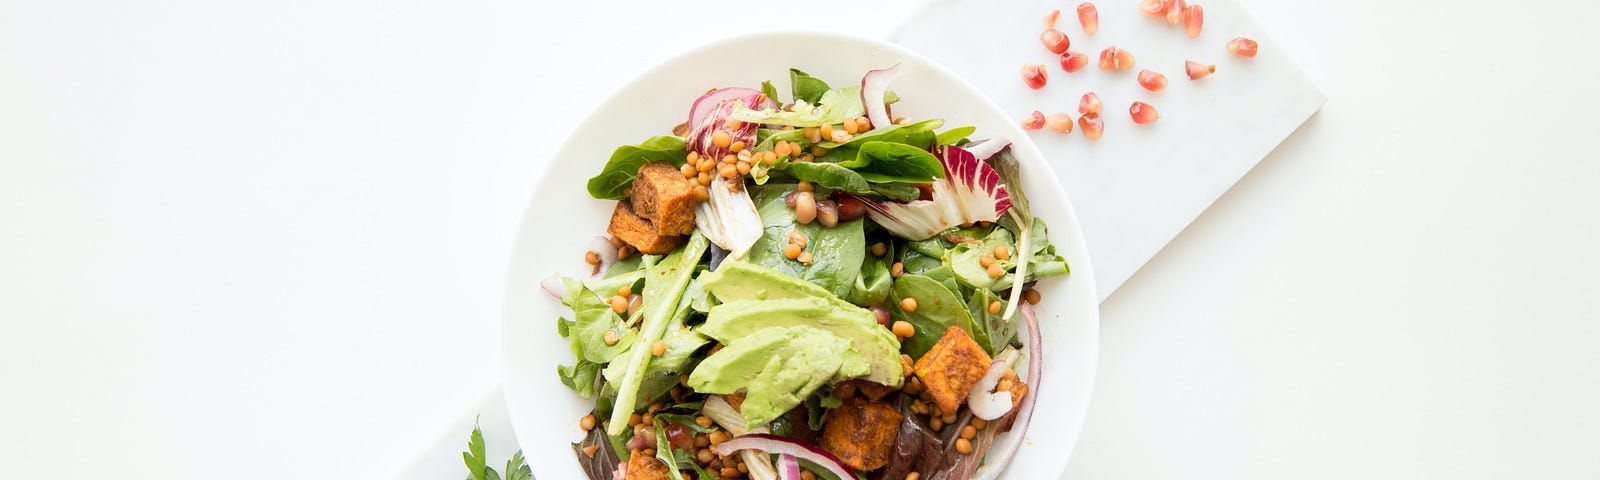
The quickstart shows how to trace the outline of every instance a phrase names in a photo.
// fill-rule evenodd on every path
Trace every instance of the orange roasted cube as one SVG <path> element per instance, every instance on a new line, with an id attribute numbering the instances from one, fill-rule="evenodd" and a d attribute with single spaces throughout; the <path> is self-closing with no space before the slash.
<path id="1" fill-rule="evenodd" d="M 634 181 L 630 196 L 634 211 L 641 217 L 650 221 L 661 236 L 689 235 L 695 228 L 695 185 L 685 178 L 679 170 L 666 162 L 653 162 L 641 166 Z"/>
<path id="2" fill-rule="evenodd" d="M 965 400 L 973 386 L 982 379 L 992 361 L 988 353 L 961 328 L 953 326 L 948 329 L 937 343 L 914 364 L 913 371 L 930 393 L 941 413 L 947 415 L 956 413 Z"/>
<path id="3" fill-rule="evenodd" d="M 652 456 L 646 455 L 643 450 L 632 450 L 623 480 L 670 480 L 670 470 L 664 462 Z"/>
<path id="4" fill-rule="evenodd" d="M 866 400 L 859 395 L 844 401 L 841 406 L 830 411 L 822 432 L 821 447 L 836 456 L 846 465 L 861 471 L 871 471 L 882 467 L 888 462 L 903 416 L 887 402 Z"/>
<path id="5" fill-rule="evenodd" d="M 667 254 L 687 241 L 688 237 L 683 235 L 671 236 L 665 236 L 658 233 L 655 227 L 649 220 L 642 217 L 637 214 L 628 200 L 621 200 L 615 207 L 607 232 L 643 253 L 657 255 Z"/>

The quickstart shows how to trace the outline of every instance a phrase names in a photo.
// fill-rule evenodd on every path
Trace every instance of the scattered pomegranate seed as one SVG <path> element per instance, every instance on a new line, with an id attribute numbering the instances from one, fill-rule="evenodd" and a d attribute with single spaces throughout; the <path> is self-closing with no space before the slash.
<path id="1" fill-rule="evenodd" d="M 1075 72 L 1086 66 L 1089 60 L 1086 54 L 1074 52 L 1068 52 L 1061 55 L 1060 60 L 1061 67 L 1067 72 Z"/>
<path id="2" fill-rule="evenodd" d="M 1148 15 L 1155 16 L 1162 16 L 1165 12 L 1164 0 L 1143 0 L 1139 7 L 1140 11 Z"/>
<path id="3" fill-rule="evenodd" d="M 1043 45 L 1053 53 L 1058 55 L 1066 52 L 1070 45 L 1070 39 L 1061 31 L 1052 28 L 1044 31 L 1040 36 L 1040 40 Z"/>
<path id="4" fill-rule="evenodd" d="M 1047 83 L 1047 72 L 1042 64 L 1030 64 L 1022 66 L 1021 73 L 1022 77 L 1027 85 L 1032 89 L 1040 89 Z"/>
<path id="5" fill-rule="evenodd" d="M 1097 9 L 1093 3 L 1089 2 L 1083 2 L 1077 6 L 1077 12 L 1079 17 L 1080 23 L 1086 34 L 1092 36 L 1096 34 L 1098 30 L 1099 22 Z"/>
<path id="6" fill-rule="evenodd" d="M 1117 47 L 1113 46 L 1107 48 L 1101 52 L 1099 60 L 1099 67 L 1103 70 L 1130 70 L 1134 65 L 1134 60 L 1131 53 Z"/>
<path id="7" fill-rule="evenodd" d="M 1098 114 L 1101 110 L 1102 106 L 1102 102 L 1095 93 L 1091 92 L 1083 95 L 1080 100 L 1079 111 L 1082 114 Z"/>
<path id="8" fill-rule="evenodd" d="M 1042 129 L 1046 123 L 1046 119 L 1042 113 L 1034 110 L 1030 116 L 1021 120 L 1020 124 L 1023 129 L 1029 131 Z"/>
<path id="9" fill-rule="evenodd" d="M 1167 78 L 1162 74 L 1145 69 L 1139 72 L 1137 76 L 1138 83 L 1146 89 L 1152 92 L 1160 92 L 1167 86 L 1168 82 Z"/>
<path id="10" fill-rule="evenodd" d="M 1055 25 L 1060 14 L 1060 10 L 1052 10 L 1045 18 L 1044 24 L 1045 28 L 1053 28 Z"/>
<path id="11" fill-rule="evenodd" d="M 1045 121 L 1046 128 L 1059 133 L 1070 133 L 1073 129 L 1073 120 L 1071 116 L 1066 114 L 1055 114 L 1048 117 Z"/>
<path id="12" fill-rule="evenodd" d="M 1091 140 L 1097 140 L 1103 135 L 1103 121 L 1099 115 L 1094 113 L 1088 113 L 1081 116 L 1078 121 L 1084 135 Z"/>
<path id="13" fill-rule="evenodd" d="M 1197 80 L 1205 77 L 1215 72 L 1216 65 L 1206 65 L 1191 61 L 1185 61 L 1185 69 L 1187 74 L 1191 80 Z"/>
<path id="14" fill-rule="evenodd" d="M 1197 38 L 1201 33 L 1203 22 L 1203 11 L 1200 5 L 1196 4 L 1187 6 L 1183 11 L 1182 20 L 1187 36 L 1191 38 Z"/>
<path id="15" fill-rule="evenodd" d="M 1159 117 L 1155 108 L 1148 104 L 1136 101 L 1131 104 L 1129 111 L 1130 115 L 1135 123 L 1141 125 L 1154 123 Z"/>
<path id="16" fill-rule="evenodd" d="M 1235 55 L 1246 57 L 1256 57 L 1258 46 L 1257 42 L 1245 37 L 1238 37 L 1229 41 L 1226 47 L 1228 52 Z"/>
<path id="17" fill-rule="evenodd" d="M 1169 24 L 1178 25 L 1181 21 L 1186 5 L 1185 0 L 1165 0 L 1163 3 L 1163 12 Z"/>

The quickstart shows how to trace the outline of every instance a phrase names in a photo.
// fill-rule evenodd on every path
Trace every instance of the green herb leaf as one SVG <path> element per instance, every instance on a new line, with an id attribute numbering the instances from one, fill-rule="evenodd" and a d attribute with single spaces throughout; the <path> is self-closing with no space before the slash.
<path id="1" fill-rule="evenodd" d="M 521 450 L 517 450 L 507 463 L 505 468 L 506 472 L 506 480 L 533 480 L 531 469 L 526 463 Z"/>
<path id="2" fill-rule="evenodd" d="M 823 94 L 831 90 L 828 84 L 798 69 L 790 68 L 790 76 L 794 101 L 814 104 L 818 103 Z"/>
<path id="3" fill-rule="evenodd" d="M 915 311 L 907 312 L 899 308 L 890 308 L 892 319 L 910 322 L 915 330 L 915 334 L 902 342 L 902 351 L 914 358 L 919 358 L 933 346 L 949 327 L 954 326 L 970 331 L 972 321 L 963 302 L 943 284 L 924 275 L 905 274 L 896 281 L 889 297 L 896 305 L 906 298 L 913 298 L 918 305 Z"/>
<path id="4" fill-rule="evenodd" d="M 648 163 L 660 161 L 669 162 L 675 166 L 680 166 L 685 163 L 687 154 L 684 139 L 676 136 L 655 136 L 636 146 L 625 145 L 617 148 L 599 174 L 589 180 L 587 184 L 587 190 L 592 197 L 598 199 L 619 199 L 627 197 L 640 167 Z"/>
<path id="5" fill-rule="evenodd" d="M 976 129 L 972 126 L 966 126 L 950 129 L 937 135 L 936 140 L 939 145 L 952 145 L 974 133 Z"/>
<path id="6" fill-rule="evenodd" d="M 873 193 L 880 195 L 890 200 L 902 202 L 910 202 L 919 199 L 922 191 L 914 186 L 908 184 L 898 183 L 876 183 L 871 185 L 871 189 Z"/>
<path id="7" fill-rule="evenodd" d="M 769 81 L 763 81 L 761 91 L 770 99 L 775 102 L 780 102 L 775 86 Z"/>
<path id="8" fill-rule="evenodd" d="M 937 157 L 925 150 L 911 145 L 888 142 L 868 142 L 859 149 L 856 161 L 851 164 L 841 164 L 854 170 L 869 182 L 878 183 L 900 182 L 911 183 L 924 183 L 944 176 L 943 166 Z"/>
<path id="9" fill-rule="evenodd" d="M 834 190 L 840 190 L 853 193 L 864 194 L 872 191 L 868 182 L 858 173 L 842 166 L 830 163 L 803 162 L 788 164 L 783 170 L 796 179 L 813 183 Z"/>
<path id="10" fill-rule="evenodd" d="M 474 428 L 470 435 L 469 439 L 468 450 L 462 453 L 465 464 L 469 471 L 469 479 L 478 480 L 486 480 L 485 474 L 486 466 L 486 447 L 481 431 L 475 419 Z"/>

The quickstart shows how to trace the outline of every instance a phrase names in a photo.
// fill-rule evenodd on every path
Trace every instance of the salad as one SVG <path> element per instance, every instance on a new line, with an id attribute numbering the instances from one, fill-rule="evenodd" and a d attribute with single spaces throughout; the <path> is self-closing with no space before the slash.
<path id="1" fill-rule="evenodd" d="M 688 120 L 668 133 L 619 147 L 586 187 L 593 198 L 615 203 L 609 225 L 584 254 L 589 270 L 572 277 L 551 276 L 542 287 L 572 311 L 556 321 L 558 333 L 569 343 L 576 362 L 558 367 L 559 379 L 577 395 L 596 401 L 593 412 L 578 421 L 587 434 L 573 449 L 590 480 L 827 479 L 969 479 L 986 463 L 985 476 L 998 476 L 1016 449 L 993 449 L 997 434 L 1028 428 L 1041 366 L 1039 329 L 1030 305 L 1039 302 L 1036 281 L 1070 273 L 1019 188 L 1022 171 L 1003 140 L 974 140 L 974 126 L 946 128 L 942 120 L 893 117 L 898 95 L 888 89 L 898 66 L 867 72 L 860 82 L 839 89 L 798 69 L 789 70 L 792 91 L 784 98 L 772 84 L 713 89 L 689 105 Z"/>

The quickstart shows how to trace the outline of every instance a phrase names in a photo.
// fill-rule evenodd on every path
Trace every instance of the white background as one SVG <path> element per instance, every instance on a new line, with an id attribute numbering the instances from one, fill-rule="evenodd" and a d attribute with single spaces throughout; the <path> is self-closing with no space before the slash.
<path id="1" fill-rule="evenodd" d="M 883 35 L 920 1 L 605 5 L 416 1 L 120 2 L 0 0 L 0 478 L 116 476 L 138 478 L 385 478 L 398 471 L 451 421 L 498 382 L 501 283 L 515 225 L 540 164 L 575 119 L 627 77 L 671 53 L 712 38 L 782 26 Z M 1330 97 L 1326 107 L 1103 306 L 1102 364 L 1095 399 L 1069 477 L 1082 478 L 1596 478 L 1600 471 L 1600 196 L 1600 69 L 1591 48 L 1600 3 L 1578 2 L 1243 1 L 1280 42 Z"/>

